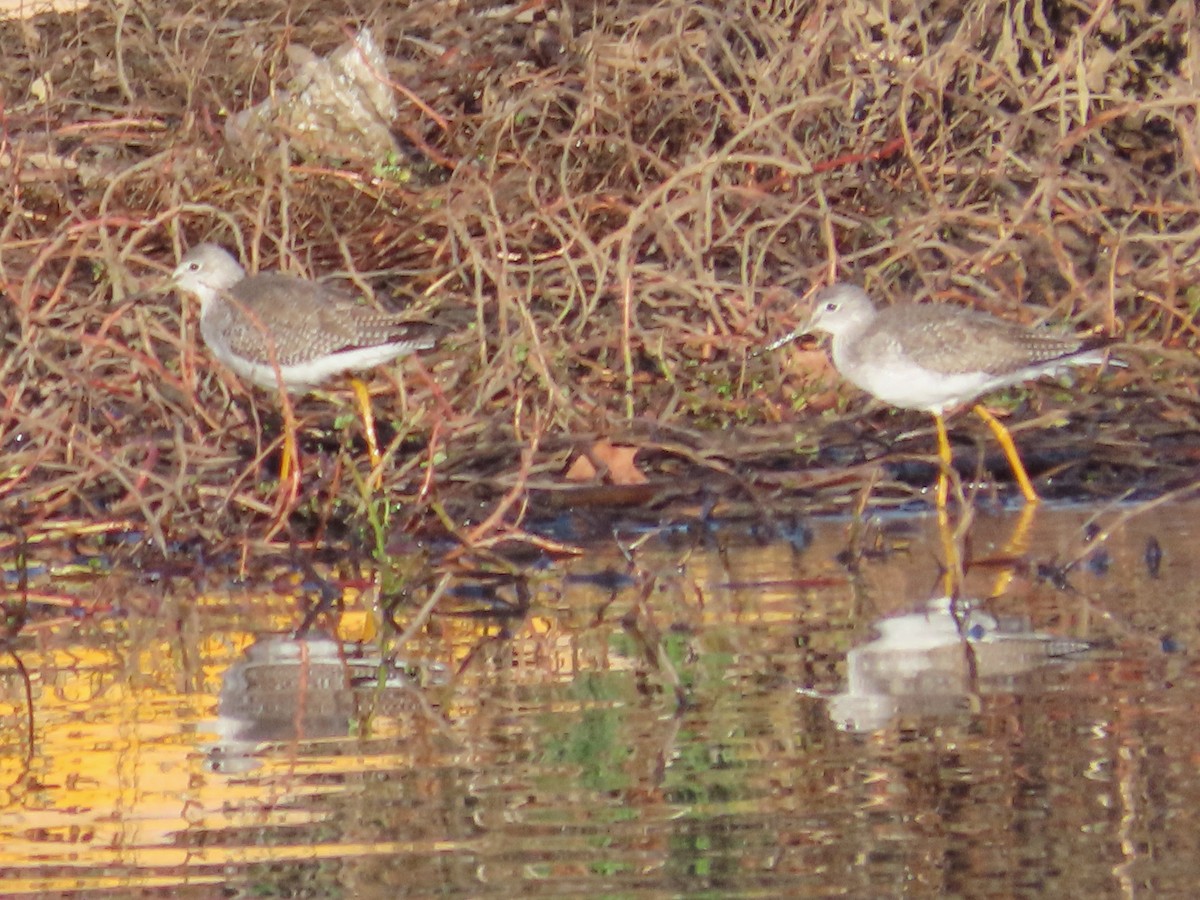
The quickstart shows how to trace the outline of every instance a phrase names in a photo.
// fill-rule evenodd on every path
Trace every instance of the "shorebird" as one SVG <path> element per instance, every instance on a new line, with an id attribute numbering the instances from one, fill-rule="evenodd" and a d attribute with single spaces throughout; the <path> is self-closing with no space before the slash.
<path id="1" fill-rule="evenodd" d="M 197 297 L 201 304 L 200 331 L 214 356 L 240 376 L 262 387 L 298 391 L 309 390 L 341 372 L 366 369 L 418 350 L 430 349 L 436 344 L 437 328 L 432 324 L 412 321 L 355 302 L 348 292 L 293 275 L 276 272 L 248 276 L 236 259 L 219 245 L 204 242 L 186 253 L 171 277 L 174 286 Z"/>
<path id="2" fill-rule="evenodd" d="M 938 484 L 938 507 L 945 506 L 951 453 L 943 415 L 950 409 L 970 404 L 985 394 L 1075 366 L 1104 364 L 1106 356 L 1101 349 L 1114 341 L 1103 336 L 1059 335 L 1017 324 L 978 311 L 946 305 L 895 305 L 879 310 L 861 287 L 837 282 L 816 294 L 812 316 L 804 326 L 768 346 L 771 350 L 803 334 L 821 332 L 832 335 L 831 352 L 834 368 L 849 382 L 893 407 L 926 411 L 934 416 L 943 471 Z M 988 425 L 1003 448 L 1025 500 L 1032 504 L 1039 500 L 1007 428 L 980 404 L 972 408 Z"/>
<path id="3" fill-rule="evenodd" d="M 188 251 L 170 277 L 173 287 L 196 296 L 200 302 L 200 331 L 207 346 L 220 362 L 252 383 L 268 389 L 304 392 L 339 374 L 373 367 L 404 355 L 435 346 L 440 328 L 430 323 L 412 321 L 356 302 L 352 294 L 324 284 L 276 271 L 249 276 L 233 256 L 217 244 L 203 243 Z M 378 451 L 365 387 L 355 382 L 373 464 L 378 462 Z"/>

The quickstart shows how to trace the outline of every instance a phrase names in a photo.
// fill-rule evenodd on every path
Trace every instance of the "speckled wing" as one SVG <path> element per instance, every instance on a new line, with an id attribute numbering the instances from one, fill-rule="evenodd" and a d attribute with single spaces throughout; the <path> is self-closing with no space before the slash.
<path id="1" fill-rule="evenodd" d="M 857 349 L 860 356 L 875 355 L 881 348 L 880 343 L 892 343 L 892 353 L 902 344 L 904 356 L 929 371 L 949 375 L 980 372 L 1000 377 L 1032 367 L 1037 368 L 1087 352 L 1108 342 L 1102 338 L 1092 340 L 1039 332 L 977 311 L 942 305 L 890 306 L 880 312 Z"/>
<path id="2" fill-rule="evenodd" d="M 319 312 L 321 328 L 327 333 L 329 344 L 340 343 L 340 346 L 325 352 L 386 344 L 402 344 L 404 348 L 398 348 L 398 354 L 430 349 L 434 346 L 442 330 L 439 326 L 406 318 L 402 315 L 384 312 L 359 302 L 349 293 L 339 292 L 330 303 L 323 304 Z"/>
<path id="3" fill-rule="evenodd" d="M 440 329 L 429 323 L 408 321 L 397 315 L 381 312 L 354 300 L 353 293 L 285 274 L 267 273 L 240 281 L 229 293 L 230 304 L 224 306 L 220 325 L 231 351 L 238 356 L 269 365 L 268 334 L 274 340 L 276 360 L 280 366 L 302 364 L 315 358 L 353 349 L 391 344 L 395 345 L 396 355 L 433 347 Z"/>

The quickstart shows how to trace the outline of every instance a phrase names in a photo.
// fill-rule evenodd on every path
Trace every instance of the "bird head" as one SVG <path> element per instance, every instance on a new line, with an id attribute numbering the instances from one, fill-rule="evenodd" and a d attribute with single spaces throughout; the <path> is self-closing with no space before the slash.
<path id="1" fill-rule="evenodd" d="M 216 244 L 205 243 L 197 246 L 186 253 L 170 277 L 170 282 L 173 287 L 198 296 L 204 304 L 217 295 L 228 290 L 245 278 L 245 271 L 231 254 Z"/>

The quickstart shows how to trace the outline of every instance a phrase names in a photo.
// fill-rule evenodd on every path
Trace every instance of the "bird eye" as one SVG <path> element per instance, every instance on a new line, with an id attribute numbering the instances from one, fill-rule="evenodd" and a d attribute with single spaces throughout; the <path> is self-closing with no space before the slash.
<path id="1" fill-rule="evenodd" d="M 824 308 L 826 312 L 833 312 L 838 309 L 838 305 L 835 301 L 831 301 L 826 304 Z"/>
<path id="2" fill-rule="evenodd" d="M 199 263 L 194 261 L 188 265 L 188 270 L 192 272 L 199 271 L 201 267 Z"/>

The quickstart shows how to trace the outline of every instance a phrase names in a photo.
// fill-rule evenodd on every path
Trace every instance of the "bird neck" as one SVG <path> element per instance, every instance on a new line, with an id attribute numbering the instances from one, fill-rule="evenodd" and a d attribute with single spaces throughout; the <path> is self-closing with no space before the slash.
<path id="1" fill-rule="evenodd" d="M 208 285 L 203 285 L 196 288 L 191 292 L 198 299 L 200 306 L 200 315 L 202 319 L 209 315 L 214 303 L 221 292 L 217 289 Z"/>
<path id="2" fill-rule="evenodd" d="M 870 322 L 852 322 L 844 325 L 837 333 L 833 335 L 830 347 L 833 360 L 836 366 L 840 366 L 847 358 L 856 344 L 865 332 Z"/>

